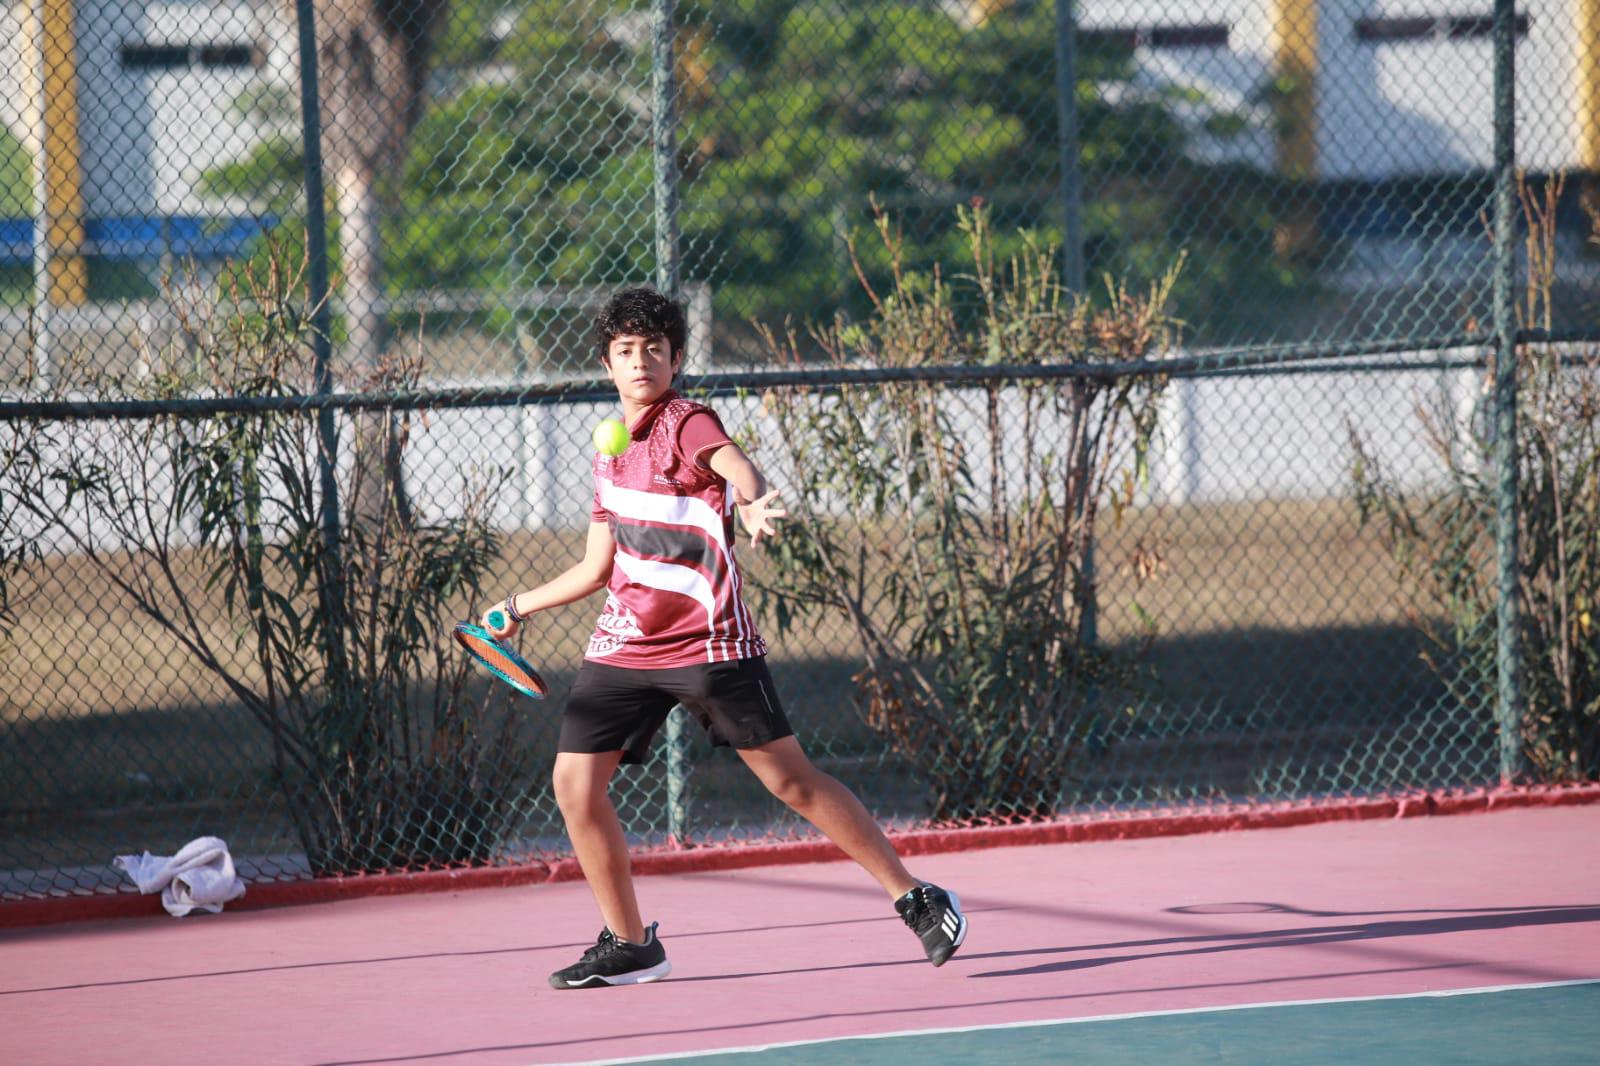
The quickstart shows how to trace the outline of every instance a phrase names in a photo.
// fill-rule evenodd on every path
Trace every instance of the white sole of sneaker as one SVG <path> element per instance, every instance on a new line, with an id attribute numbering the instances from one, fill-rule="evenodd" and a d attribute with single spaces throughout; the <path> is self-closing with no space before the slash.
<path id="1" fill-rule="evenodd" d="M 953 939 L 952 950 L 961 946 L 964 941 L 968 928 L 967 918 L 962 911 L 959 898 L 955 893 L 947 891 L 953 908 L 959 919 L 958 929 Z"/>
<path id="2" fill-rule="evenodd" d="M 649 983 L 664 979 L 671 971 L 670 961 L 665 961 L 647 969 L 632 972 L 627 974 L 609 977 L 598 975 L 593 976 L 581 982 L 570 983 L 564 987 L 569 989 L 588 988 L 602 986 L 623 986 Z"/>

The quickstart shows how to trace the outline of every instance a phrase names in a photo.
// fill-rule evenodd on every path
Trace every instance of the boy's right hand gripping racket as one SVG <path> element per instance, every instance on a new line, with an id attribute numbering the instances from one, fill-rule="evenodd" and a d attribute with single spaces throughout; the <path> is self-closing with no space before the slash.
<path id="1" fill-rule="evenodd" d="M 548 686 L 542 677 L 514 649 L 495 639 L 489 630 L 473 622 L 457 622 L 454 627 L 454 637 L 484 668 L 519 692 L 535 699 L 543 699 L 548 691 Z M 504 616 L 497 611 L 491 614 L 490 619 L 499 629 L 504 627 Z"/>

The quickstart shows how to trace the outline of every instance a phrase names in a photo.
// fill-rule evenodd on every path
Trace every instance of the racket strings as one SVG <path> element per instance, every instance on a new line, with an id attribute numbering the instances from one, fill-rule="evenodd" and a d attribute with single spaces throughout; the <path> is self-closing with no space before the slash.
<path id="1" fill-rule="evenodd" d="M 546 688 L 542 679 L 506 656 L 498 647 L 470 634 L 463 634 L 461 638 L 476 654 L 506 676 L 539 692 L 543 692 Z"/>

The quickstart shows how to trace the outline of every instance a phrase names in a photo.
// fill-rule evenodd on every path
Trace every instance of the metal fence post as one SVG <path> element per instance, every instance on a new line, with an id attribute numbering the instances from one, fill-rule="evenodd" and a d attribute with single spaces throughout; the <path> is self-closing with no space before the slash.
<path id="1" fill-rule="evenodd" d="M 1523 698 L 1519 618 L 1517 386 L 1517 328 L 1514 299 L 1516 193 L 1514 52 L 1515 40 L 1514 0 L 1495 0 L 1493 11 L 1494 58 L 1493 79 L 1494 125 L 1495 260 L 1493 306 L 1496 345 L 1494 391 L 1495 531 L 1498 586 L 1496 661 L 1497 684 L 1496 715 L 1499 737 L 1499 769 L 1501 784 L 1511 783 L 1521 775 L 1522 756 L 1520 730 Z"/>
<path id="2" fill-rule="evenodd" d="M 681 299 L 682 287 L 679 230 L 679 175 L 676 163 L 677 139 L 674 0 L 652 0 L 652 149 L 654 168 L 654 211 L 657 288 L 674 299 Z M 690 818 L 688 735 L 685 728 L 686 712 L 680 705 L 669 714 L 666 725 L 667 790 L 667 834 L 670 845 L 681 846 L 687 842 Z"/>
<path id="3" fill-rule="evenodd" d="M 332 392 L 331 359 L 331 309 L 329 295 L 328 247 L 322 153 L 316 34 L 313 0 L 296 0 L 300 76 L 309 296 L 312 302 L 312 316 L 315 392 L 322 397 Z M 327 626 L 328 686 L 340 706 L 348 692 L 344 656 L 344 592 L 341 554 L 340 505 L 336 478 L 337 430 L 333 408 L 325 405 L 318 411 L 320 514 L 325 570 L 319 582 Z"/>
<path id="4" fill-rule="evenodd" d="M 1061 194 L 1064 216 L 1063 251 L 1063 277 L 1070 289 L 1077 294 L 1083 292 L 1085 283 L 1082 230 L 1078 114 L 1076 100 L 1077 74 L 1075 0 L 1056 0 L 1056 89 L 1058 108 L 1058 128 L 1061 175 Z"/>
<path id="5" fill-rule="evenodd" d="M 676 164 L 677 137 L 674 0 L 652 0 L 652 149 L 654 168 L 654 208 L 657 287 L 675 300 L 680 296 L 681 280 L 678 211 L 679 207 L 678 186 L 679 176 Z"/>
<path id="6" fill-rule="evenodd" d="M 1076 95 L 1077 73 L 1077 49 L 1075 0 L 1055 0 L 1055 61 L 1061 194 L 1063 214 L 1062 278 L 1071 292 L 1080 296 L 1085 293 L 1085 268 L 1083 257 L 1079 128 Z M 1093 531 L 1089 530 L 1084 548 L 1081 581 L 1087 592 L 1081 604 L 1079 645 L 1090 651 L 1098 645 L 1098 604 L 1095 589 L 1096 548 Z M 1097 716 L 1100 701 L 1097 687 L 1091 684 L 1083 694 L 1084 709 L 1091 718 Z"/>

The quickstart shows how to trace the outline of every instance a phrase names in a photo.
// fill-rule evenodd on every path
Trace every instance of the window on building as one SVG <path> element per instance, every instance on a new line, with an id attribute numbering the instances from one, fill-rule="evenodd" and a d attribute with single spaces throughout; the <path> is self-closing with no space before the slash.
<path id="1" fill-rule="evenodd" d="M 1455 40 L 1485 38 L 1493 36 L 1493 15 L 1459 15 L 1455 16 L 1383 17 L 1357 19 L 1355 26 L 1355 35 L 1358 40 L 1377 43 L 1424 40 Z M 1529 30 L 1530 18 L 1525 12 L 1514 15 L 1514 32 L 1517 37 L 1525 37 Z"/>
<path id="2" fill-rule="evenodd" d="M 183 46 L 140 44 L 125 44 L 121 47 L 121 62 L 124 69 L 139 70 L 168 70 L 187 66 L 189 62 L 189 49 Z"/>
<path id="3" fill-rule="evenodd" d="M 1193 48 L 1197 47 L 1228 48 L 1230 37 L 1230 26 L 1224 23 L 1195 23 L 1186 24 L 1122 27 L 1086 28 L 1079 29 L 1079 39 L 1086 45 L 1130 50 L 1141 47 L 1157 49 Z"/>
<path id="4" fill-rule="evenodd" d="M 262 65 L 257 56 L 257 49 L 249 44 L 208 44 L 197 47 L 199 66 L 211 68 L 253 67 Z"/>
<path id="5" fill-rule="evenodd" d="M 142 71 L 164 71 L 197 67 L 203 69 L 228 69 L 259 68 L 265 63 L 264 50 L 251 44 L 237 43 L 157 44 L 137 42 L 125 42 L 120 49 L 121 64 L 124 69 Z"/>

